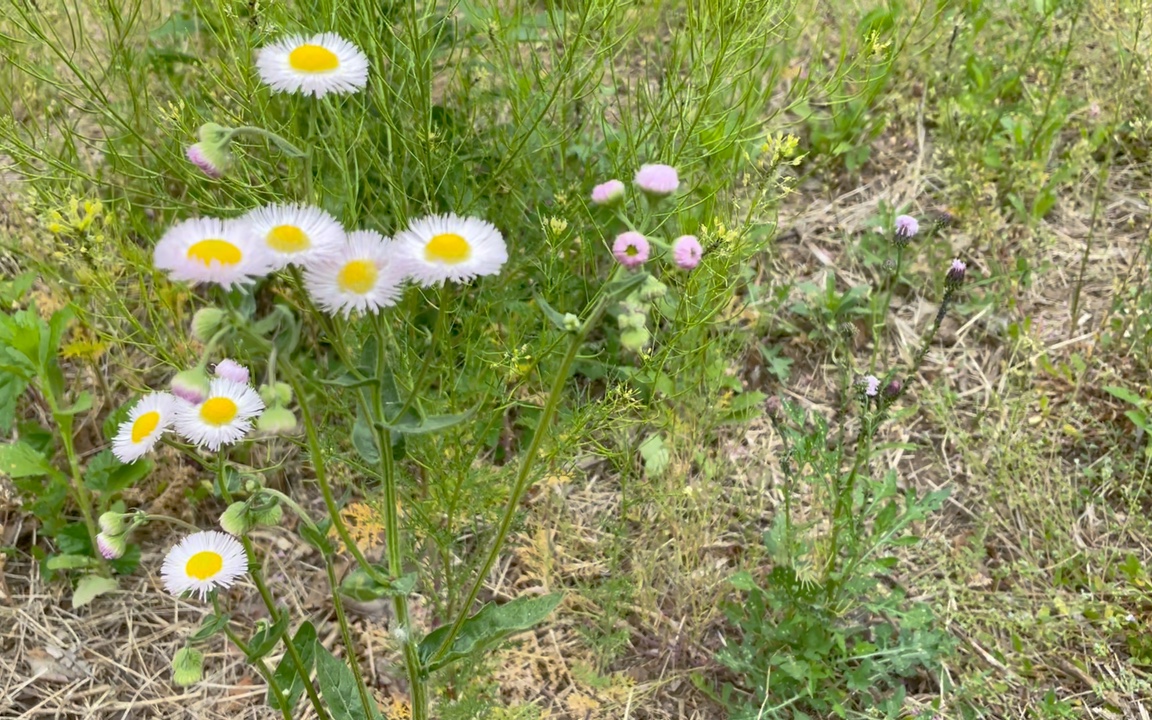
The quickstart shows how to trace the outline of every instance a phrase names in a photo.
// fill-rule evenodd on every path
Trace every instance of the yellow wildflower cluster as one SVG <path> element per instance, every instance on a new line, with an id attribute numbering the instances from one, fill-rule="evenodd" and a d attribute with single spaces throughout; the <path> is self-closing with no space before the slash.
<path id="1" fill-rule="evenodd" d="M 353 540 L 362 551 L 370 551 L 383 544 L 382 538 L 385 528 L 381 518 L 381 513 L 367 503 L 356 502 L 348 505 L 341 510 L 340 514 L 344 524 Z M 338 552 L 343 553 L 347 551 L 334 526 L 329 531 L 329 537 L 334 540 L 337 546 Z"/>
<path id="2" fill-rule="evenodd" d="M 100 221 L 99 226 L 103 226 L 103 204 L 98 200 L 86 200 L 82 203 L 77 197 L 71 197 L 67 209 L 63 211 L 55 209 L 50 210 L 45 221 L 45 226 L 48 231 L 56 235 L 78 235 L 87 233 L 93 225 Z M 98 237 L 98 242 L 103 242 L 104 237 L 101 233 Z"/>

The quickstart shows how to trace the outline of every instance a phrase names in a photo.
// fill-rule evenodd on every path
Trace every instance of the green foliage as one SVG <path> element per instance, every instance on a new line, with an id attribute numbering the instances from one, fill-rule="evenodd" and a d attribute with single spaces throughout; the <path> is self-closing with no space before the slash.
<path id="1" fill-rule="evenodd" d="M 277 665 L 273 675 L 276 685 L 282 689 L 289 713 L 293 712 L 304 690 L 304 683 L 296 669 L 291 656 L 286 653 Z M 297 651 L 304 666 L 304 674 L 310 673 L 316 661 L 317 635 L 314 625 L 310 622 L 305 622 L 300 625 L 291 641 Z M 266 697 L 267 704 L 273 707 L 278 707 L 273 694 L 270 690 Z"/>
<path id="2" fill-rule="evenodd" d="M 344 661 L 336 658 L 321 644 L 314 642 L 315 654 L 316 677 L 326 708 L 334 720 L 379 720 L 383 717 L 369 696 L 370 707 L 365 707 L 360 694 L 354 674 Z"/>
<path id="3" fill-rule="evenodd" d="M 419 643 L 419 656 L 426 672 L 432 672 L 453 662 L 491 648 L 509 636 L 530 629 L 547 618 L 562 600 L 562 594 L 556 593 L 540 597 L 521 597 L 500 605 L 489 603 L 478 612 L 465 620 L 451 645 L 446 648 L 442 648 L 451 628 L 444 626 L 430 633 Z"/>

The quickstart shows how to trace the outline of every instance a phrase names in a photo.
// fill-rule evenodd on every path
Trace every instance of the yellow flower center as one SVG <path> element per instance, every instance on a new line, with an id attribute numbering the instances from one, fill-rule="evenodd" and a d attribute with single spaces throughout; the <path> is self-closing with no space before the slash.
<path id="1" fill-rule="evenodd" d="M 195 554 L 187 561 L 185 569 L 187 575 L 201 581 L 210 579 L 219 573 L 223 567 L 223 558 L 217 551 L 205 550 Z"/>
<path id="2" fill-rule="evenodd" d="M 439 262 L 452 265 L 465 261 L 471 256 L 471 248 L 466 239 L 456 233 L 444 233 L 433 236 L 425 248 L 425 259 L 430 262 Z"/>
<path id="3" fill-rule="evenodd" d="M 150 411 L 143 414 L 134 421 L 131 430 L 131 439 L 133 443 L 139 443 L 156 429 L 160 421 L 160 413 L 157 411 Z"/>
<path id="4" fill-rule="evenodd" d="M 280 225 L 271 229 L 266 237 L 266 241 L 269 247 L 278 252 L 285 253 L 296 253 L 308 250 L 311 246 L 309 236 L 298 227 L 293 225 Z"/>
<path id="5" fill-rule="evenodd" d="M 336 54 L 324 47 L 312 44 L 304 44 L 291 51 L 288 58 L 290 66 L 295 70 L 307 73 L 324 73 L 336 70 L 339 66 L 339 60 Z"/>
<path id="6" fill-rule="evenodd" d="M 342 290 L 362 295 L 371 290 L 375 285 L 378 273 L 375 263 L 369 260 L 353 260 L 344 265 L 337 276 L 337 283 Z"/>
<path id="7" fill-rule="evenodd" d="M 634 245 L 628 245 L 625 250 L 625 254 L 631 257 L 638 256 L 639 252 L 638 248 Z"/>
<path id="8" fill-rule="evenodd" d="M 225 397 L 211 397 L 201 405 L 199 414 L 201 419 L 208 424 L 216 426 L 222 426 L 232 421 L 238 413 L 238 406 L 232 399 Z"/>
<path id="9" fill-rule="evenodd" d="M 222 239 L 205 239 L 194 244 L 186 250 L 188 259 L 199 261 L 206 266 L 210 266 L 213 261 L 225 266 L 239 264 L 242 259 L 242 252 L 237 246 L 230 242 Z"/>

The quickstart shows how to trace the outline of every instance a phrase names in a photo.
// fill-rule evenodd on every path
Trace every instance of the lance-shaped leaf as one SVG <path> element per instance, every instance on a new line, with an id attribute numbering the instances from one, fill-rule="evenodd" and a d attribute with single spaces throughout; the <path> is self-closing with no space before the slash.
<path id="1" fill-rule="evenodd" d="M 287 631 L 288 623 L 288 614 L 285 610 L 279 609 L 279 617 L 275 624 L 262 626 L 253 636 L 250 641 L 248 651 L 248 659 L 253 662 L 267 655 L 272 650 Z"/>
<path id="2" fill-rule="evenodd" d="M 353 673 L 346 663 L 336 658 L 320 644 L 316 643 L 316 659 L 317 679 L 324 701 L 333 720 L 381 720 L 381 714 L 369 696 L 370 708 L 364 708 Z"/>
<path id="3" fill-rule="evenodd" d="M 425 672 L 431 673 L 459 659 L 495 645 L 509 636 L 529 629 L 542 621 L 555 609 L 562 599 L 562 594 L 555 593 L 539 597 L 521 597 L 502 605 L 488 604 L 463 623 L 450 648 L 438 658 L 433 660 L 450 631 L 450 625 L 442 626 L 426 636 L 419 644 L 418 652 Z"/>
<path id="4" fill-rule="evenodd" d="M 291 715 L 305 688 L 301 675 L 297 672 L 290 654 L 285 653 L 273 672 L 275 684 L 283 690 L 288 710 Z M 315 628 L 310 622 L 304 622 L 298 629 L 291 641 L 298 653 L 303 664 L 303 674 L 308 677 L 315 662 L 317 635 Z M 266 700 L 272 708 L 277 708 L 276 697 L 269 690 Z"/>
<path id="5" fill-rule="evenodd" d="M 384 583 L 378 582 L 363 569 L 357 566 L 344 580 L 340 586 L 341 592 L 352 599 L 362 602 L 367 602 L 384 597 L 390 597 L 406 595 L 412 592 L 416 586 L 417 577 L 415 573 L 410 573 L 395 579 L 391 579 Z M 379 576 L 387 578 L 387 572 L 377 568 Z"/>
<path id="6" fill-rule="evenodd" d="M 404 417 L 392 423 L 378 422 L 378 426 L 396 433 L 411 434 L 424 434 L 439 431 L 456 425 L 468 419 L 474 414 L 476 407 L 465 412 L 456 414 L 428 416 L 422 419 L 417 417 Z"/>

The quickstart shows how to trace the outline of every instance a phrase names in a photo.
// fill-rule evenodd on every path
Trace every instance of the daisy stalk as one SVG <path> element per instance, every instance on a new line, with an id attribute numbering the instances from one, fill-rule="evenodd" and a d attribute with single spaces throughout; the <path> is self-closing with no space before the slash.
<path id="1" fill-rule="evenodd" d="M 320 720 L 330 720 L 330 717 L 312 683 L 301 656 L 290 638 L 286 634 L 281 639 L 293 668 L 302 681 L 306 693 Z M 273 598 L 262 576 L 262 569 L 251 541 L 246 535 L 241 535 L 240 540 L 249 558 L 249 572 L 268 611 L 272 622 L 277 623 L 280 617 L 280 611 L 276 606 Z M 234 501 L 227 485 L 226 468 L 226 454 L 221 451 L 218 455 L 217 470 L 217 482 L 223 498 L 230 506 Z"/>
<path id="2" fill-rule="evenodd" d="M 255 664 L 258 671 L 266 681 L 271 692 L 275 698 L 284 720 L 293 720 L 284 692 L 277 682 L 273 672 L 269 670 L 264 658 L 257 658 Z M 246 657 L 250 655 L 249 647 L 232 629 L 229 623 L 224 623 L 223 630 L 226 636 Z M 224 614 L 217 595 L 213 592 L 212 599 L 214 611 L 221 618 Z"/>

